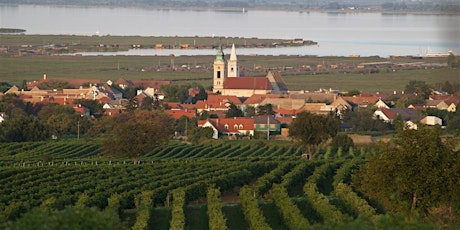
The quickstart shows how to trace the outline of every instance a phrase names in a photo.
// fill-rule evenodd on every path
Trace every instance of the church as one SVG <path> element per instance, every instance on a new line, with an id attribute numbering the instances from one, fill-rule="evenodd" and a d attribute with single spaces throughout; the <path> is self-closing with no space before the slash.
<path id="1" fill-rule="evenodd" d="M 233 95 L 239 97 L 249 97 L 255 94 L 287 94 L 288 90 L 286 85 L 281 77 L 280 73 L 269 71 L 265 77 L 241 77 L 240 75 L 235 46 L 233 43 L 230 56 L 227 62 L 222 48 L 219 48 L 213 64 L 214 73 L 213 78 L 213 93 L 220 93 L 223 95 Z"/>

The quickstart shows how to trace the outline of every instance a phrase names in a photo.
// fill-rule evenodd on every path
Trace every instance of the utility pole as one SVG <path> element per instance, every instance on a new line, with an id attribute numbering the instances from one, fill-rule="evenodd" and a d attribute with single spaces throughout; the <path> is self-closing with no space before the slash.
<path id="1" fill-rule="evenodd" d="M 269 116 L 271 115 L 268 115 L 267 118 L 267 140 L 269 140 L 270 131 L 270 127 Z"/>

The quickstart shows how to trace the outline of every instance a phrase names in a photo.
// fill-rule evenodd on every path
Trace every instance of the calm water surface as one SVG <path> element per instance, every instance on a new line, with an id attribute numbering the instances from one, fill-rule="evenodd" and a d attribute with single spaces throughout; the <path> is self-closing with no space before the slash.
<path id="1" fill-rule="evenodd" d="M 236 37 L 281 38 L 289 39 L 300 38 L 319 42 L 319 46 L 295 48 L 258 49 L 239 49 L 238 54 L 281 55 L 317 55 L 321 56 L 334 55 L 345 56 L 358 54 L 362 56 L 417 55 L 429 53 L 446 53 L 450 49 L 456 54 L 460 54 L 460 15 L 422 15 L 400 14 L 362 13 L 355 14 L 341 13 L 262 11 L 235 12 L 207 11 L 146 9 L 136 8 L 71 7 L 57 6 L 11 5 L 0 5 L 0 27 L 20 28 L 26 29 L 28 34 L 125 35 L 158 36 L 213 36 Z M 168 55 L 172 53 L 178 55 L 190 55 L 216 53 L 209 50 L 131 50 L 108 55 Z"/>

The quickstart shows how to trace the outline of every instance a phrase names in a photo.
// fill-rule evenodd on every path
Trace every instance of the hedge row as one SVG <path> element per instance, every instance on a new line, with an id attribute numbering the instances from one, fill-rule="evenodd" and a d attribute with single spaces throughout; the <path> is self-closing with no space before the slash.
<path id="1" fill-rule="evenodd" d="M 186 197 L 186 193 L 184 188 L 178 188 L 176 189 L 175 189 L 171 192 L 173 197 L 172 212 L 172 218 L 170 224 L 170 230 L 183 230 L 185 227 L 185 215 L 184 208 L 186 203 L 185 201 Z"/>
<path id="2" fill-rule="evenodd" d="M 240 198 L 241 204 L 245 218 L 248 222 L 251 230 L 267 230 L 272 229 L 268 224 L 259 207 L 258 202 L 254 195 L 255 194 L 254 190 L 247 186 L 243 186 L 245 187 L 242 187 L 239 194 L 240 194 Z"/>
<path id="3" fill-rule="evenodd" d="M 144 191 L 139 195 L 141 196 L 137 196 L 135 201 L 137 209 L 136 221 L 132 228 L 134 230 L 144 230 L 149 228 L 149 221 L 153 208 L 153 191 L 147 190 L 149 191 Z"/>
<path id="4" fill-rule="evenodd" d="M 280 185 L 274 184 L 273 187 L 271 197 L 280 211 L 283 217 L 284 221 L 289 228 L 293 230 L 301 230 L 306 228 L 309 224 L 308 220 L 303 216 L 300 210 L 292 201 L 284 187 Z"/>
<path id="5" fill-rule="evenodd" d="M 209 219 L 209 226 L 210 230 L 226 230 L 228 229 L 226 225 L 226 219 L 222 211 L 222 204 L 220 200 L 220 190 L 214 186 L 210 186 L 207 191 L 207 211 Z"/>
<path id="6" fill-rule="evenodd" d="M 368 217 L 372 217 L 376 215 L 376 210 L 368 204 L 368 202 L 360 197 L 347 185 L 343 183 L 339 183 L 336 188 L 335 190 L 335 194 L 347 205 L 351 208 L 353 209 L 353 211 L 360 215 Z"/>

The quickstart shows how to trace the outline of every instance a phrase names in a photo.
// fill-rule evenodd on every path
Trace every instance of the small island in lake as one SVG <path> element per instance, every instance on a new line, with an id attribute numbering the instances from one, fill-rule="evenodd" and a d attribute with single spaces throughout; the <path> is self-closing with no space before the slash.
<path id="1" fill-rule="evenodd" d="M 7 33 L 11 34 L 16 33 L 25 33 L 26 31 L 25 29 L 9 28 L 0 28 L 0 33 Z"/>

